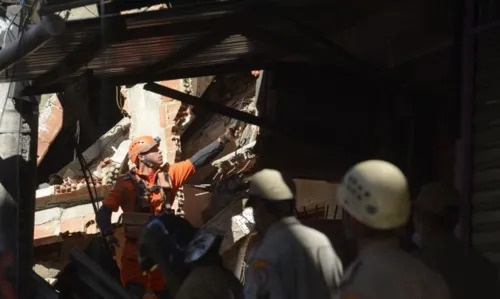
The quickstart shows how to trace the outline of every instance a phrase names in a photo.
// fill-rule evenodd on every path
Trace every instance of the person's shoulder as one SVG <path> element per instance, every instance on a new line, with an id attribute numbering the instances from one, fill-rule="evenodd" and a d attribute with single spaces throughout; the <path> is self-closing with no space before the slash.
<path id="1" fill-rule="evenodd" d="M 425 262 L 420 256 L 423 255 L 422 251 L 417 251 L 413 253 L 408 253 L 401 250 L 401 257 L 400 262 L 401 261 L 400 265 L 405 268 L 412 273 L 416 276 L 422 278 L 427 277 L 430 281 L 434 281 L 438 284 L 442 284 L 445 285 L 444 281 L 441 275 L 435 270 L 434 270 L 432 265 Z"/>
<path id="2" fill-rule="evenodd" d="M 128 172 L 127 173 L 119 175 L 114 185 L 114 188 L 117 189 L 125 189 L 123 188 L 129 189 L 134 188 L 135 185 L 134 182 L 133 174 L 132 174 Z"/>
<path id="3" fill-rule="evenodd" d="M 303 238 L 307 243 L 310 246 L 317 247 L 332 246 L 330 241 L 328 237 L 323 233 L 315 229 L 301 223 L 301 224 L 297 226 L 297 229 L 304 238 Z"/>
<path id="4" fill-rule="evenodd" d="M 132 178 L 133 178 L 131 173 L 129 172 L 122 174 L 118 175 L 118 176 L 117 180 L 121 180 L 125 181 L 132 180 Z"/>

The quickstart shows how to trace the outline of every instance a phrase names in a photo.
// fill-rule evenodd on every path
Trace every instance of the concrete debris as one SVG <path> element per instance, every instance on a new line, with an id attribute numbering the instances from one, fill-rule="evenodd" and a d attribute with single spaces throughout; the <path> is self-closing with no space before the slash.
<path id="1" fill-rule="evenodd" d="M 250 170 L 254 166 L 256 157 L 253 149 L 256 143 L 255 140 L 241 148 L 211 163 L 215 167 L 219 170 L 213 179 L 221 179 L 234 174 L 244 173 Z"/>
<path id="2" fill-rule="evenodd" d="M 221 254 L 225 252 L 233 246 L 238 241 L 246 236 L 255 229 L 255 222 L 253 218 L 253 213 L 251 208 L 243 209 L 243 200 L 236 200 L 222 211 L 206 223 L 203 227 L 225 232 L 224 238 L 220 250 Z"/>
<path id="3" fill-rule="evenodd" d="M 69 193 L 76 191 L 83 188 L 86 188 L 86 182 L 84 178 L 74 179 L 69 178 L 65 178 L 63 184 L 54 186 L 54 195 Z M 97 178 L 93 178 L 93 183 L 94 183 L 96 187 L 98 187 L 102 185 L 102 183 L 101 179 Z"/>
<path id="4" fill-rule="evenodd" d="M 55 276 L 56 277 L 59 274 L 60 270 L 56 268 L 52 268 L 47 265 L 39 264 L 35 264 L 33 268 L 34 271 L 41 277 L 45 279 L 48 283 L 52 285 L 56 280 Z"/>
<path id="5" fill-rule="evenodd" d="M 76 175 L 74 171 L 70 169 L 67 169 L 64 173 L 62 177 L 67 178 L 75 178 Z"/>
<path id="6" fill-rule="evenodd" d="M 219 181 L 212 184 L 212 199 L 210 203 L 210 208 L 213 215 L 216 215 L 226 207 L 236 200 L 238 200 L 247 196 L 248 185 L 243 174 L 229 176 Z"/>
<path id="7" fill-rule="evenodd" d="M 47 121 L 52 114 L 52 107 L 62 110 L 62 109 L 56 96 L 52 95 L 47 101 L 44 106 L 40 109 L 39 116 L 39 133 L 42 132 L 48 132 Z"/>
<path id="8" fill-rule="evenodd" d="M 81 234 L 94 234 L 98 232 L 95 220 L 95 214 L 91 203 L 75 206 L 66 209 L 58 207 L 49 209 L 42 210 L 35 212 L 35 217 L 34 240 L 36 246 L 49 244 L 62 241 L 61 235 Z M 119 210 L 118 212 L 112 214 L 112 223 L 117 224 L 123 211 Z"/>
<path id="9" fill-rule="evenodd" d="M 36 211 L 57 207 L 66 208 L 90 202 L 88 191 L 85 183 L 83 179 L 80 181 L 76 181 L 76 188 L 74 191 L 72 186 L 68 187 L 63 187 L 64 192 L 61 192 L 61 186 L 51 186 L 47 188 L 38 190 L 36 192 Z M 96 187 L 97 195 L 97 200 L 101 200 L 113 186 L 111 185 L 100 185 Z M 58 191 L 55 190 L 59 187 Z"/>
<path id="10" fill-rule="evenodd" d="M 97 167 L 97 168 L 93 173 L 93 174 L 96 178 L 100 179 L 100 184 L 112 186 L 116 181 L 118 177 L 121 165 L 119 163 L 115 163 L 111 158 L 105 158 Z"/>
<path id="11" fill-rule="evenodd" d="M 112 147 L 122 143 L 122 141 L 127 140 L 131 126 L 131 122 L 129 118 L 123 118 L 113 127 L 84 152 L 83 155 L 91 170 L 95 170 L 100 162 L 107 157 L 112 157 L 115 153 Z M 78 160 L 76 159 L 61 169 L 58 174 L 64 177 L 68 169 L 71 169 L 77 177 L 82 177 L 81 168 Z M 122 161 L 126 157 L 122 156 Z"/>

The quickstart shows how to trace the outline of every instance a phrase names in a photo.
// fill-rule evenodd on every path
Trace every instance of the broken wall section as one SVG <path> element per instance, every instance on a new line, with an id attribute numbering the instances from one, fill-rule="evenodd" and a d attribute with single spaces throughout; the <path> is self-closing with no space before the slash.
<path id="1" fill-rule="evenodd" d="M 124 165 L 128 163 L 127 152 L 131 139 L 143 135 L 159 136 L 162 140 L 161 147 L 165 160 L 172 163 L 179 159 L 180 149 L 180 136 L 193 117 L 188 107 L 177 101 L 143 90 L 143 83 L 129 88 L 124 88 L 120 91 L 125 99 L 123 109 L 131 116 L 124 118 L 83 153 L 85 159 L 89 165 L 96 187 L 98 201 L 102 200 L 112 187 Z M 58 243 L 63 243 L 63 248 L 69 248 L 69 244 L 78 238 L 80 244 L 79 248 L 83 249 L 92 235 L 98 232 L 96 225 L 94 212 L 89 200 L 87 188 L 82 175 L 80 164 L 76 160 L 63 167 L 57 174 L 64 180 L 52 185 L 46 184 L 37 191 L 37 211 L 35 217 L 35 246 L 47 246 Z M 210 81 L 206 78 L 196 78 L 167 81 L 162 83 L 172 88 L 188 93 L 202 93 Z M 51 269 L 51 264 L 62 266 L 67 262 L 64 254 L 53 263 L 44 260 L 44 265 L 36 265 L 35 270 L 50 282 L 52 277 L 45 277 L 57 273 L 57 269 Z M 176 207 L 179 214 L 183 214 L 182 203 L 183 197 L 178 196 L 180 203 Z M 118 221 L 121 211 L 113 214 L 113 224 Z M 54 96 L 45 100 L 45 106 L 52 105 L 51 99 L 58 99 Z M 121 254 L 118 248 L 117 257 Z M 120 230 L 116 233 L 120 236 Z"/>

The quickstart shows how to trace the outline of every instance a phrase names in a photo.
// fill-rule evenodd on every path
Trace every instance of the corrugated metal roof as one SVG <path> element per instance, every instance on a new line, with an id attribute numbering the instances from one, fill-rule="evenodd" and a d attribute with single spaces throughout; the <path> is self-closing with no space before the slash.
<path id="1" fill-rule="evenodd" d="M 106 30 L 105 25 L 112 21 L 124 22 L 127 33 L 126 39 L 110 45 L 78 70 L 59 81 L 65 83 L 82 74 L 87 70 L 92 70 L 97 78 L 117 79 L 112 83 L 128 84 L 132 82 L 120 82 L 128 75 L 136 75 L 141 68 L 157 63 L 171 54 L 183 48 L 220 25 L 220 21 L 234 12 L 241 12 L 242 2 L 226 2 L 197 7 L 174 9 L 118 16 L 108 16 L 101 18 L 67 21 L 65 33 L 52 39 L 9 68 L 0 75 L 0 82 L 11 81 L 34 80 L 38 77 L 55 68 L 66 57 L 100 35 L 112 37 L 114 33 Z M 247 62 L 247 68 L 256 57 L 265 57 L 271 50 L 263 44 L 249 39 L 239 34 L 233 34 L 218 44 L 182 62 L 162 74 L 157 80 L 185 77 L 193 71 L 193 76 L 207 75 L 215 73 L 209 68 L 219 66 L 234 65 L 243 61 Z M 295 5 L 305 2 L 311 4 L 311 0 L 289 1 L 287 5 Z M 109 37 L 105 37 L 102 42 L 109 43 Z M 279 6 L 283 1 L 276 1 Z M 203 69 L 200 74 L 196 69 Z M 144 38 L 145 33 L 150 35 Z M 255 67 L 260 66 L 256 62 Z"/>

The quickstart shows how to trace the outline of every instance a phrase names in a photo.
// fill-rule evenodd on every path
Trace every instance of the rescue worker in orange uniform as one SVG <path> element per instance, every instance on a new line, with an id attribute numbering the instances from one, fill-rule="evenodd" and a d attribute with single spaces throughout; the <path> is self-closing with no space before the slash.
<path id="1" fill-rule="evenodd" d="M 126 289 L 139 298 L 143 297 L 146 287 L 150 287 L 158 298 L 162 298 L 166 296 L 164 277 L 158 269 L 144 275 L 138 262 L 137 241 L 140 231 L 152 215 L 157 215 L 163 213 L 174 213 L 171 207 L 179 188 L 197 169 L 210 163 L 224 148 L 227 143 L 233 138 L 234 126 L 230 125 L 228 130 L 216 140 L 188 159 L 177 163 L 164 165 L 161 151 L 159 150 L 160 139 L 149 136 L 138 137 L 131 142 L 127 156 L 136 167 L 118 179 L 113 189 L 109 192 L 97 214 L 96 220 L 101 232 L 110 242 L 114 242 L 113 231 L 111 223 L 111 215 L 121 207 L 123 214 L 123 220 L 126 238 L 121 261 L 121 279 Z M 139 221 L 139 225 L 133 226 L 129 223 L 137 224 Z"/>

